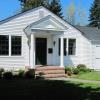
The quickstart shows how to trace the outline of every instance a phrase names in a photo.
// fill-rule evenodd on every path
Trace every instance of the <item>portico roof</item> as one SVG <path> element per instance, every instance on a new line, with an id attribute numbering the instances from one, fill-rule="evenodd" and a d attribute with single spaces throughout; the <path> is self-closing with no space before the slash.
<path id="1" fill-rule="evenodd" d="M 47 30 L 48 31 L 62 31 L 62 32 L 67 30 L 68 28 L 58 20 L 53 17 L 50 15 L 47 16 L 29 25 L 25 30 L 26 31 L 28 35 L 33 32 L 36 31 L 41 31 L 39 30 L 43 31 Z"/>

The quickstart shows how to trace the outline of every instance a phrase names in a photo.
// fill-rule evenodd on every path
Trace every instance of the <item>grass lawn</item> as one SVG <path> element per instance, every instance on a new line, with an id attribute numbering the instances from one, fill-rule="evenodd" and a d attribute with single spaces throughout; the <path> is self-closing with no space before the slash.
<path id="1" fill-rule="evenodd" d="M 100 72 L 94 72 L 96 71 L 92 72 L 91 72 L 80 74 L 77 76 L 76 77 L 76 78 L 89 80 L 95 80 L 100 81 Z"/>
<path id="2" fill-rule="evenodd" d="M 64 81 L 50 80 L 26 80 L 22 79 L 24 80 L 0 80 L 0 98 L 4 98 L 0 100 L 6 100 L 4 99 L 9 100 L 9 99 L 12 100 L 100 100 L 100 84 L 96 84 L 80 83 Z"/>

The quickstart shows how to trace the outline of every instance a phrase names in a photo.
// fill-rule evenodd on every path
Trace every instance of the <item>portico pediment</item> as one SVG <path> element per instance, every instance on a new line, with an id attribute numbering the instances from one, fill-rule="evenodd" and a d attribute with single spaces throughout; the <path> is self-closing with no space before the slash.
<path id="1" fill-rule="evenodd" d="M 63 31 L 69 29 L 67 27 L 58 20 L 57 20 L 53 17 L 51 15 L 47 16 L 35 22 L 28 26 L 30 27 L 26 27 L 29 29 L 28 30 L 32 31 L 37 30 L 46 30 L 59 31 Z"/>

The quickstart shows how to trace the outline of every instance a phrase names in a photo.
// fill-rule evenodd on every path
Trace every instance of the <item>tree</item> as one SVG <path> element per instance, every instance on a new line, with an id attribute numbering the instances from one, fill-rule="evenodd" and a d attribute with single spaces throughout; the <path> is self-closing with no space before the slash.
<path id="1" fill-rule="evenodd" d="M 89 26 L 94 27 L 100 28 L 100 0 L 94 0 L 94 1 L 91 8 L 90 9 L 90 13 L 89 22 L 90 20 Z"/>
<path id="2" fill-rule="evenodd" d="M 58 16 L 62 18 L 62 11 L 61 13 L 62 10 L 61 5 L 59 0 L 19 0 L 21 3 L 22 8 L 22 12 L 23 12 L 30 9 L 40 6 L 43 6 L 47 8 Z"/>
<path id="3" fill-rule="evenodd" d="M 75 24 L 75 6 L 73 1 L 71 1 L 71 3 L 67 9 L 67 19 L 66 20 L 73 25 Z"/>
<path id="4" fill-rule="evenodd" d="M 47 0 L 19 0 L 21 3 L 22 8 L 22 12 L 23 12 L 30 9 L 35 8 L 39 6 L 47 6 Z"/>
<path id="5" fill-rule="evenodd" d="M 78 25 L 82 25 L 84 21 L 84 20 L 87 16 L 86 15 L 86 10 L 82 8 L 82 4 L 81 6 L 82 2 L 82 0 L 79 0 L 79 2 L 78 11 L 77 9 L 79 20 Z"/>
<path id="6" fill-rule="evenodd" d="M 60 0 L 51 0 L 51 2 L 49 2 L 49 4 L 48 9 L 54 13 L 58 16 L 62 18 L 63 18 L 62 12 L 62 8 L 60 2 Z"/>

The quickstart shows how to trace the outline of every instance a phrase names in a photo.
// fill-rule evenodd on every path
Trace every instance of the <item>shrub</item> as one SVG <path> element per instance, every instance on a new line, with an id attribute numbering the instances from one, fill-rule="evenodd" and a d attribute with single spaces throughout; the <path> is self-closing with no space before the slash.
<path id="1" fill-rule="evenodd" d="M 18 73 L 18 77 L 20 78 L 24 78 L 24 70 L 19 70 Z"/>
<path id="2" fill-rule="evenodd" d="M 82 64 L 80 64 L 76 67 L 78 68 L 80 72 L 91 72 L 91 69 L 87 68 L 86 65 Z"/>
<path id="3" fill-rule="evenodd" d="M 72 68 L 70 67 L 65 67 L 65 71 L 66 75 L 67 73 L 72 71 Z"/>
<path id="4" fill-rule="evenodd" d="M 42 72 L 41 71 L 37 77 L 36 75 L 36 79 L 44 79 L 44 75 L 43 77 L 44 73 Z"/>
<path id="5" fill-rule="evenodd" d="M 4 69 L 3 68 L 0 68 L 0 78 L 2 78 L 2 73 L 3 75 Z"/>
<path id="6" fill-rule="evenodd" d="M 66 75 L 71 76 L 73 72 L 71 71 L 73 71 L 73 67 L 65 67 L 65 74 L 68 74 Z"/>
<path id="7" fill-rule="evenodd" d="M 67 75 L 70 76 L 72 75 L 72 72 L 71 71 L 67 71 Z"/>
<path id="8" fill-rule="evenodd" d="M 13 77 L 12 72 L 4 72 L 3 74 L 3 78 L 6 79 L 12 79 Z"/>
<path id="9" fill-rule="evenodd" d="M 94 70 L 87 68 L 87 72 L 92 72 Z"/>
<path id="10" fill-rule="evenodd" d="M 86 65 L 82 64 L 80 64 L 76 66 L 78 67 L 76 68 L 81 69 L 86 69 Z"/>
<path id="11" fill-rule="evenodd" d="M 33 69 L 29 69 L 28 71 L 24 73 L 24 77 L 30 79 L 31 78 L 35 78 L 35 70 Z"/>
<path id="12" fill-rule="evenodd" d="M 79 74 L 80 70 L 77 68 L 73 68 L 73 74 Z"/>
<path id="13" fill-rule="evenodd" d="M 0 73 L 4 72 L 4 69 L 2 68 L 0 68 Z"/>

